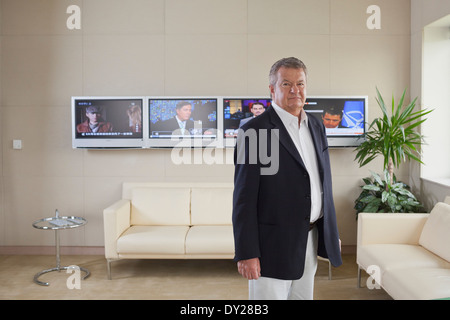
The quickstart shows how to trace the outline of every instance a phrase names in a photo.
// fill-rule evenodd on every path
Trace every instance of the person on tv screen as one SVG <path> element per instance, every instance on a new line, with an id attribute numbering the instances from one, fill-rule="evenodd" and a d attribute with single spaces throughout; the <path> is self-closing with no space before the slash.
<path id="1" fill-rule="evenodd" d="M 96 106 L 90 106 L 86 108 L 86 115 L 87 119 L 83 122 L 77 125 L 77 133 L 101 133 L 112 132 L 113 127 L 111 123 L 102 121 L 101 111 L 102 111 L 100 107 Z"/>
<path id="2" fill-rule="evenodd" d="M 343 110 L 344 109 L 333 106 L 328 107 L 324 109 L 322 116 L 323 123 L 325 127 L 329 129 L 342 127 L 341 123 L 343 116 Z"/>
<path id="3" fill-rule="evenodd" d="M 142 123 L 141 119 L 142 117 L 141 112 L 141 108 L 135 104 L 133 103 L 128 107 L 127 112 L 127 114 L 129 118 L 129 125 L 131 132 L 132 132 L 136 133 L 141 132 L 141 123 Z"/>
<path id="4" fill-rule="evenodd" d="M 252 119 L 261 114 L 265 111 L 265 106 L 260 102 L 256 102 L 254 103 L 253 103 L 250 110 L 253 115 L 253 116 L 245 118 L 240 121 L 239 127 L 240 127 L 247 122 Z"/>
<path id="5" fill-rule="evenodd" d="M 172 118 L 161 122 L 158 127 L 158 130 L 161 131 L 173 132 L 177 134 L 189 135 L 190 131 L 189 130 L 194 128 L 194 122 L 190 119 L 192 112 L 192 107 L 191 103 L 184 101 L 180 101 L 176 106 L 176 115 Z"/>

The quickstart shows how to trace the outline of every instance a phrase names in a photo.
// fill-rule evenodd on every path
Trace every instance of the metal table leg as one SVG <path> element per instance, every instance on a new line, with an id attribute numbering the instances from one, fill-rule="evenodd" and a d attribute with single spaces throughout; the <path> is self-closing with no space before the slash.
<path id="1" fill-rule="evenodd" d="M 60 272 L 62 270 L 67 270 L 71 268 L 66 266 L 61 267 L 60 264 L 60 247 L 59 234 L 59 230 L 56 229 L 55 232 L 56 255 L 56 267 L 54 268 L 44 270 L 38 273 L 34 276 L 34 282 L 40 285 L 45 286 L 49 286 L 49 282 L 43 282 L 38 279 L 41 275 L 51 272 L 56 271 Z M 83 280 L 90 276 L 90 272 L 86 269 L 81 267 L 78 268 L 85 273 L 84 277 L 82 277 Z"/>

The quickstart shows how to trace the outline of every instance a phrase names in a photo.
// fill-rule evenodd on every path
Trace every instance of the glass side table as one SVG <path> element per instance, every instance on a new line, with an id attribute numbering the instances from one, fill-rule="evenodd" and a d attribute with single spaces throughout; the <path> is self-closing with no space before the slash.
<path id="1" fill-rule="evenodd" d="M 34 228 L 45 230 L 55 230 L 56 261 L 56 267 L 54 268 L 44 270 L 38 273 L 34 277 L 34 282 L 40 285 L 47 286 L 49 285 L 49 283 L 40 281 L 38 278 L 42 275 L 49 272 L 56 271 L 66 270 L 71 267 L 60 266 L 60 250 L 59 231 L 65 229 L 71 229 L 83 226 L 87 223 L 87 220 L 81 217 L 69 216 L 59 216 L 58 209 L 56 211 L 55 217 L 44 218 L 36 221 L 32 224 Z M 86 274 L 82 278 L 83 280 L 90 276 L 90 272 L 86 269 L 80 267 L 80 270 Z"/>

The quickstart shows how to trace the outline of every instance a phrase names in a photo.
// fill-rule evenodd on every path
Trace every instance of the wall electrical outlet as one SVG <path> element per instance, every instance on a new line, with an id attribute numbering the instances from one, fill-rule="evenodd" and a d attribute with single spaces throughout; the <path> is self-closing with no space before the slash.
<path id="1" fill-rule="evenodd" d="M 13 149 L 17 150 L 21 150 L 22 148 L 22 140 L 13 140 Z"/>

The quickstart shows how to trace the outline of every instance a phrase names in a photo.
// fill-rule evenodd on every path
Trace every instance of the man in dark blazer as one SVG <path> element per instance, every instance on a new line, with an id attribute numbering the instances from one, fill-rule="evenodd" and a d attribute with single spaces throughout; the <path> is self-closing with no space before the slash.
<path id="1" fill-rule="evenodd" d="M 192 111 L 192 106 L 190 102 L 184 101 L 179 101 L 176 106 L 176 115 L 168 120 L 157 122 L 155 126 L 157 131 L 178 135 L 190 135 L 190 130 L 194 128 L 194 122 L 190 119 Z"/>
<path id="2" fill-rule="evenodd" d="M 317 256 L 328 258 L 334 267 L 341 265 L 340 242 L 337 227 L 332 191 L 330 163 L 325 129 L 322 123 L 313 117 L 308 117 L 303 109 L 306 98 L 306 66 L 297 58 L 284 58 L 275 63 L 270 72 L 270 90 L 273 104 L 261 115 L 244 125 L 240 130 L 235 151 L 235 185 L 233 199 L 233 221 L 235 244 L 235 259 L 238 265 L 238 271 L 249 280 L 249 299 L 313 299 L 314 276 L 317 268 Z M 272 165 L 276 170 L 263 171 Z"/>

